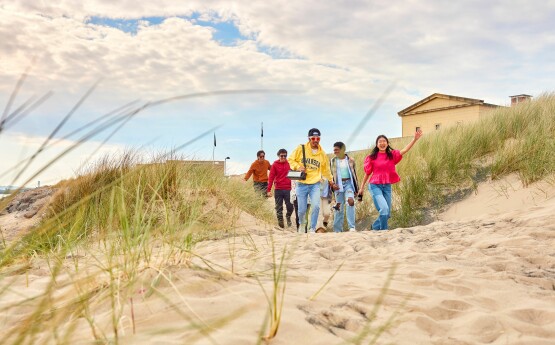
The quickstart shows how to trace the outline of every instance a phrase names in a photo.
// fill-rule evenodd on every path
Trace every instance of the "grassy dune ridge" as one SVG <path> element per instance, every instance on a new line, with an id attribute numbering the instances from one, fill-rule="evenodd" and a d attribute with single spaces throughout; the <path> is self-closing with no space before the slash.
<path id="1" fill-rule="evenodd" d="M 176 156 L 143 164 L 136 152 L 127 152 L 121 155 L 104 157 L 77 178 L 62 182 L 56 186 L 59 192 L 54 196 L 44 219 L 33 231 L 2 249 L 1 270 L 0 311 L 5 313 L 22 306 L 28 310 L 21 319 L 4 322 L 1 333 L 4 343 L 33 343 L 38 340 L 64 343 L 75 337 L 74 328 L 85 320 L 89 325 L 92 339 L 101 343 L 118 340 L 124 310 L 132 308 L 132 296 L 143 289 L 145 296 L 156 295 L 171 307 L 175 302 L 173 298 L 159 293 L 157 285 L 171 284 L 171 267 L 189 267 L 195 243 L 202 240 L 234 236 L 240 214 L 246 212 L 263 221 L 273 220 L 273 215 L 251 188 L 240 181 L 226 178 L 218 171 L 209 166 L 184 166 Z M 50 280 L 40 292 L 23 297 L 15 295 L 12 286 L 22 272 L 35 272 L 38 267 L 47 267 Z M 96 324 L 93 309 L 110 305 L 112 325 Z M 184 320 L 204 338 L 206 326 L 194 321 L 194 312 L 180 310 Z M 36 318 L 45 320 L 40 327 L 31 326 Z M 224 314 L 219 322 L 224 322 L 229 315 Z M 45 336 L 45 331 L 55 337 Z M 106 329 L 113 330 L 106 335 Z"/>
<path id="2" fill-rule="evenodd" d="M 393 186 L 394 197 L 391 227 L 404 227 L 417 225 L 432 219 L 429 215 L 445 206 L 448 201 L 461 195 L 461 191 L 475 189 L 478 182 L 489 178 L 496 179 L 511 173 L 517 173 L 524 185 L 552 176 L 555 170 L 555 94 L 542 94 L 533 101 L 509 108 L 499 108 L 475 123 L 446 129 L 432 133 L 425 133 L 423 138 L 405 155 L 401 163 L 396 167 L 403 181 Z M 368 217 L 374 218 L 376 214 L 369 194 L 366 189 L 365 201 L 357 211 L 357 219 Z M 354 153 L 360 180 L 364 175 L 363 166 L 364 158 L 369 154 L 370 150 Z M 402 149 L 405 143 L 400 141 L 394 149 Z"/>

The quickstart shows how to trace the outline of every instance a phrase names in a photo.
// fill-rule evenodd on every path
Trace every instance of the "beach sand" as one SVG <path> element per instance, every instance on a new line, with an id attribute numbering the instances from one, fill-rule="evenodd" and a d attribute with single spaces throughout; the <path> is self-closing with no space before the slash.
<path id="1" fill-rule="evenodd" d="M 369 325 L 372 333 L 360 343 L 367 344 L 381 326 L 390 323 L 379 337 L 378 344 L 555 344 L 555 199 L 548 194 L 541 200 L 537 198 L 534 205 L 502 208 L 504 196 L 487 200 L 497 206 L 493 213 L 472 211 L 473 216 L 461 216 L 460 210 L 479 202 L 471 198 L 483 197 L 480 188 L 477 194 L 460 202 L 457 217 L 447 210 L 443 220 L 427 225 L 381 232 L 334 233 L 302 235 L 287 230 L 281 231 L 245 216 L 237 237 L 201 242 L 195 248 L 190 265 L 172 264 L 165 270 L 154 294 L 148 295 L 148 286 L 161 273 L 148 267 L 141 271 L 135 289 L 132 293 L 135 335 L 132 330 L 131 304 L 129 299 L 121 300 L 120 342 L 126 344 L 257 344 L 269 308 L 261 284 L 268 294 L 272 293 L 272 272 L 285 247 L 286 282 L 280 328 L 271 344 L 341 344 L 359 335 Z M 16 274 L 3 279 L 13 281 L 11 289 L 0 296 L 1 306 L 41 292 L 49 281 L 47 265 L 36 262 L 26 274 Z M 106 302 L 98 305 L 94 311 L 95 328 L 112 340 L 110 304 Z M 26 305 L 2 311 L 0 337 L 30 312 L 30 307 Z M 83 318 L 77 318 L 75 331 L 69 343 L 89 343 L 93 340 L 91 328 Z M 81 270 L 94 270 L 93 260 L 85 254 L 80 263 Z M 55 343 L 52 334 L 41 334 L 40 340 Z M 59 278 L 59 284 L 71 279 L 65 274 Z M 374 308 L 385 291 L 380 307 Z M 272 258 L 272 245 L 276 252 L 276 258 Z M 101 284 L 97 278 L 90 286 Z M 67 330 L 68 324 L 59 326 Z"/>

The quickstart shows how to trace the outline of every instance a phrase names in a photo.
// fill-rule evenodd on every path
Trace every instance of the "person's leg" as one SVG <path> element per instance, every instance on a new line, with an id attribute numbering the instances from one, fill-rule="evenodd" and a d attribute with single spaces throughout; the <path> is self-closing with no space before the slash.
<path id="1" fill-rule="evenodd" d="M 344 192 L 335 191 L 335 195 L 336 201 L 339 205 L 339 209 L 335 209 L 334 214 L 334 223 L 333 221 L 334 232 L 342 232 L 343 228 L 344 218 Z"/>
<path id="2" fill-rule="evenodd" d="M 276 190 L 274 191 L 275 205 L 276 214 L 278 221 L 278 223 L 279 227 L 284 228 L 283 209 L 283 204 L 284 198 L 283 191 L 281 190 Z"/>
<path id="3" fill-rule="evenodd" d="M 267 192 L 268 182 L 261 182 L 260 187 L 260 192 L 263 197 L 267 197 Z"/>
<path id="4" fill-rule="evenodd" d="M 351 180 L 350 180 L 343 184 L 345 192 L 344 204 L 346 204 L 346 210 L 347 220 L 348 226 L 350 231 L 355 231 L 355 214 L 354 187 Z"/>
<path id="5" fill-rule="evenodd" d="M 287 226 L 290 227 L 292 226 L 291 217 L 291 216 L 293 212 L 293 204 L 291 204 L 290 199 L 290 190 L 283 190 L 283 194 L 286 207 L 286 216 Z"/>
<path id="6" fill-rule="evenodd" d="M 307 201 L 309 189 L 310 185 L 305 184 L 301 183 L 297 183 L 296 194 L 297 195 L 298 209 L 299 220 L 300 220 L 299 232 L 303 232 L 305 231 L 300 229 L 304 229 L 304 225 L 306 224 L 306 220 L 305 216 L 307 212 Z"/>
<path id="7" fill-rule="evenodd" d="M 293 204 L 295 212 L 295 220 L 297 231 L 299 228 L 300 223 L 299 220 L 298 205 L 297 198 L 295 198 Z"/>
<path id="8" fill-rule="evenodd" d="M 310 185 L 310 189 L 309 191 L 310 195 L 312 212 L 311 216 L 311 220 L 310 229 L 314 231 L 316 229 L 320 208 L 320 185 L 321 184 L 317 183 L 316 184 Z"/>
<path id="9" fill-rule="evenodd" d="M 311 204 L 307 204 L 307 211 L 303 219 L 303 222 L 304 226 L 300 226 L 304 229 L 302 231 L 305 233 L 307 233 L 309 228 L 309 221 L 311 213 Z"/>
<path id="10" fill-rule="evenodd" d="M 382 185 L 370 184 L 369 188 L 371 192 L 374 204 L 379 214 L 378 219 L 373 223 L 372 228 L 375 230 L 387 230 L 387 220 L 389 213 L 389 207 L 383 193 L 382 189 Z"/>
<path id="11" fill-rule="evenodd" d="M 329 200 L 327 197 L 323 197 L 325 198 L 321 198 L 321 202 L 320 207 L 322 215 L 322 224 L 324 228 L 327 228 L 328 223 L 330 215 Z"/>
<path id="12" fill-rule="evenodd" d="M 253 187 L 256 194 L 261 195 L 262 195 L 262 190 L 264 193 L 264 197 L 266 194 L 266 189 L 263 190 L 263 183 L 261 182 L 255 182 L 257 181 L 253 182 Z"/>
<path id="13" fill-rule="evenodd" d="M 258 194 L 259 192 L 259 182 L 254 181 L 253 184 L 253 188 L 255 193 Z"/>
<path id="14" fill-rule="evenodd" d="M 392 207 L 391 209 L 392 201 L 392 185 L 390 184 L 385 184 L 382 189 L 384 197 L 388 206 L 388 212 L 387 217 L 385 221 L 385 229 L 389 229 L 388 222 L 388 221 L 391 216 Z"/>

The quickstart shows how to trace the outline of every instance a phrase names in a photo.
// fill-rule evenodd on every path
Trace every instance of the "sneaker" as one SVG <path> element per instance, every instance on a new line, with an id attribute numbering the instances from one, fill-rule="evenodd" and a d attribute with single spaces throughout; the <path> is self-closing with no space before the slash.
<path id="1" fill-rule="evenodd" d="M 316 233 L 315 229 L 311 228 L 308 230 L 308 233 Z"/>
<path id="2" fill-rule="evenodd" d="M 350 227 L 349 232 L 356 232 L 356 229 L 355 228 L 351 228 Z"/>
<path id="3" fill-rule="evenodd" d="M 283 221 L 279 221 L 278 224 L 279 227 L 283 229 L 284 228 L 284 224 Z"/>

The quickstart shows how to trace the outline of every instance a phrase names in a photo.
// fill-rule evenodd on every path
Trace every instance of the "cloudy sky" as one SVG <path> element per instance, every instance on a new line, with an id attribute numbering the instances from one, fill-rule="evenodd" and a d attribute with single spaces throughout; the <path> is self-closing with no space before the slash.
<path id="1" fill-rule="evenodd" d="M 13 167 L 40 147 L 65 117 L 71 114 L 53 136 L 56 144 L 42 154 L 14 184 L 22 184 L 43 164 L 74 144 L 86 131 L 70 134 L 91 121 L 135 101 L 124 112 L 152 102 L 116 131 L 118 123 L 88 140 L 40 175 L 32 178 L 28 185 L 49 184 L 74 175 L 82 165 L 100 156 L 138 147 L 145 152 L 160 152 L 176 147 L 217 126 L 215 159 L 222 160 L 229 155 L 228 173 L 239 173 L 247 170 L 261 145 L 260 128 L 264 122 L 264 148 L 272 162 L 279 147 L 291 150 L 306 139 L 308 128 L 317 127 L 322 131 L 322 144 L 329 152 L 334 141 L 346 141 L 351 150 L 368 148 L 379 133 L 394 137 L 402 135 L 398 111 L 435 92 L 482 99 L 489 103 L 507 105 L 510 95 L 524 93 L 535 95 L 553 91 L 555 78 L 555 1 L 355 1 L 185 1 L 159 0 L 154 2 L 122 1 L 12 1 L 0 1 L 0 108 L 4 118 L 24 105 L 53 93 L 29 114 L 9 118 L 0 134 L 0 185 L 11 184 L 18 170 Z M 212 159 L 213 137 L 212 132 L 179 151 L 192 159 Z M 349 139 L 366 114 L 393 84 L 392 90 L 356 138 Z M 25 70 L 28 75 L 12 103 L 9 98 Z M 156 101 L 190 94 L 198 95 L 161 103 Z M 246 91 L 226 94 L 214 91 Z M 98 82 L 88 97 L 83 96 Z M 71 110 L 83 99 L 76 111 Z"/>

